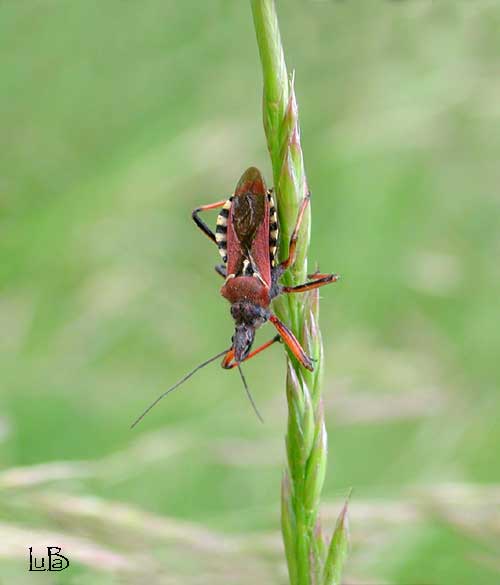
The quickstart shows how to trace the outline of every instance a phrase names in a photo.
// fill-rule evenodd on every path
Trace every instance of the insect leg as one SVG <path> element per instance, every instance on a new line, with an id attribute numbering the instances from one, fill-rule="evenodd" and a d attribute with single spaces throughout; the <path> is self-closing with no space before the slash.
<path id="1" fill-rule="evenodd" d="M 292 233 L 289 244 L 289 249 L 288 258 L 282 262 L 280 266 L 285 270 L 294 264 L 296 255 L 296 246 L 298 238 L 298 234 L 302 223 L 305 211 L 310 201 L 310 192 L 307 192 L 302 201 L 297 217 L 296 224 Z"/>
<path id="2" fill-rule="evenodd" d="M 276 342 L 280 341 L 281 339 L 280 335 L 276 335 L 276 336 L 256 349 L 249 353 L 249 355 L 242 361 L 246 361 L 263 351 Z M 238 364 L 237 362 L 233 362 L 234 356 L 234 350 L 231 348 L 223 359 L 221 366 L 225 369 L 231 369 L 237 366 Z"/>
<path id="3" fill-rule="evenodd" d="M 313 371 L 313 364 L 311 358 L 307 355 L 294 335 L 285 324 L 280 321 L 275 315 L 271 315 L 270 320 L 277 330 L 284 342 L 299 362 L 308 370 Z"/>
<path id="4" fill-rule="evenodd" d="M 225 265 L 221 264 L 215 266 L 215 271 L 221 276 L 225 279 L 227 276 L 227 270 Z"/>
<path id="5" fill-rule="evenodd" d="M 293 286 L 282 286 L 282 293 L 299 293 L 314 289 L 338 281 L 340 277 L 336 274 L 315 274 L 311 277 L 317 277 L 312 280 L 299 285 Z"/>
<path id="6" fill-rule="evenodd" d="M 314 271 L 316 272 L 307 275 L 308 278 L 311 279 L 319 279 L 330 275 L 330 273 L 321 273 L 318 271 Z M 335 275 L 339 277 L 340 279 L 340 275 Z"/>
<path id="7" fill-rule="evenodd" d="M 194 221 L 201 231 L 206 235 L 216 244 L 216 238 L 214 233 L 198 215 L 201 211 L 206 211 L 223 207 L 227 200 L 223 200 L 218 202 L 201 206 L 192 211 L 192 217 Z"/>

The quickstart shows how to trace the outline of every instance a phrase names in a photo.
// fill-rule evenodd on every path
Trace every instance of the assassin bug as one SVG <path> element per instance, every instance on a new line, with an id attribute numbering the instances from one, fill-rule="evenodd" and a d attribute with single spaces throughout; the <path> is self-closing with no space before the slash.
<path id="1" fill-rule="evenodd" d="M 277 341 L 282 340 L 301 364 L 309 370 L 313 370 L 313 364 L 291 331 L 269 309 L 271 301 L 279 295 L 303 292 L 329 284 L 338 280 L 338 275 L 316 273 L 310 276 L 311 280 L 296 286 L 282 286 L 279 281 L 284 272 L 295 263 L 297 239 L 304 214 L 310 200 L 309 192 L 304 198 L 299 209 L 295 227 L 290 238 L 288 257 L 279 264 L 276 259 L 279 230 L 276 210 L 271 190 L 267 190 L 260 170 L 250 166 L 241 177 L 233 195 L 226 200 L 196 208 L 191 215 L 197 225 L 218 247 L 223 263 L 214 268 L 225 280 L 220 293 L 231 303 L 231 314 L 235 322 L 235 329 L 231 346 L 222 361 L 222 368 L 230 369 L 253 357 Z M 278 331 L 278 336 L 251 352 L 256 329 L 269 320 Z M 199 217 L 199 212 L 222 208 L 218 215 L 215 234 Z"/>
<path id="2" fill-rule="evenodd" d="M 235 330 L 230 348 L 202 363 L 171 388 L 162 394 L 136 421 L 133 426 L 162 398 L 185 381 L 201 368 L 222 356 L 222 367 L 228 370 L 238 366 L 248 395 L 252 400 L 239 365 L 252 358 L 276 342 L 282 340 L 300 363 L 309 370 L 313 371 L 313 361 L 306 353 L 292 332 L 269 308 L 272 300 L 281 294 L 300 293 L 338 281 L 338 275 L 316 273 L 309 275 L 310 281 L 294 286 L 282 286 L 279 281 L 284 272 L 295 263 L 297 241 L 303 217 L 310 200 L 310 193 L 306 194 L 300 206 L 295 225 L 289 244 L 288 257 L 277 263 L 277 251 L 279 231 L 278 220 L 271 189 L 267 189 L 261 173 L 256 167 L 250 167 L 244 173 L 237 184 L 234 194 L 227 199 L 196 208 L 192 213 L 193 220 L 203 233 L 218 247 L 223 262 L 214 269 L 225 280 L 220 293 L 231 305 L 231 314 L 235 322 Z M 268 321 L 273 324 L 279 334 L 251 352 L 256 329 Z M 200 217 L 199 213 L 220 208 L 217 219 L 215 234 Z"/>

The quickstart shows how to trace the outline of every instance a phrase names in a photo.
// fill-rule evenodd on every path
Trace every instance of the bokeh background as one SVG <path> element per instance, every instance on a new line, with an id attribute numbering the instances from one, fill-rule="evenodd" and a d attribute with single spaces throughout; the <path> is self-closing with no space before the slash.
<path id="1" fill-rule="evenodd" d="M 227 345 L 233 331 L 227 305 L 218 294 L 217 251 L 190 221 L 192 208 L 228 196 L 244 168 L 255 164 L 271 177 L 261 120 L 261 72 L 248 3 L 217 0 L 193 3 L 121 0 L 2 0 L 0 10 L 0 583 L 32 583 L 26 547 L 61 546 L 73 564 L 66 572 L 45 574 L 45 583 L 98 584 L 287 583 L 279 531 L 279 489 L 286 418 L 283 349 L 276 346 L 245 367 L 247 376 L 266 423 L 261 426 L 248 404 L 236 372 L 223 372 L 215 363 L 164 402 L 133 432 L 128 426 L 151 399 L 195 365 Z M 329 432 L 329 465 L 323 501 L 324 528 L 331 533 L 341 503 L 351 487 L 351 552 L 344 582 L 360 584 L 495 584 L 500 581 L 499 330 L 500 7 L 494 1 L 308 1 L 278 2 L 288 67 L 295 70 L 306 166 L 313 195 L 312 263 L 342 274 L 343 282 L 322 291 L 322 325 L 326 352 L 325 401 Z M 258 335 L 262 341 L 272 333 L 267 326 Z"/>

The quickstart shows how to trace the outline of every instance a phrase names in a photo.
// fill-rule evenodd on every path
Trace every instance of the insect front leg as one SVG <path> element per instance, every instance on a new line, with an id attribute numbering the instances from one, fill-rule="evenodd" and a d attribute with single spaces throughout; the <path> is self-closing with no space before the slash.
<path id="1" fill-rule="evenodd" d="M 271 315 L 269 319 L 271 323 L 275 326 L 282 339 L 298 361 L 300 362 L 302 366 L 311 371 L 313 371 L 313 360 L 307 355 L 297 339 L 289 328 L 274 315 Z"/>
<path id="2" fill-rule="evenodd" d="M 207 211 L 223 207 L 227 200 L 227 199 L 214 203 L 201 206 L 192 211 L 192 218 L 200 230 L 212 240 L 217 245 L 216 237 L 214 233 L 207 225 L 198 215 L 201 211 Z"/>
<path id="3" fill-rule="evenodd" d="M 249 353 L 249 355 L 242 361 L 247 361 L 263 351 L 275 343 L 281 341 L 280 335 L 276 335 L 276 336 L 256 349 Z M 223 359 L 221 366 L 225 369 L 231 369 L 237 366 L 239 362 L 233 362 L 234 356 L 234 350 L 231 348 L 227 353 Z"/>

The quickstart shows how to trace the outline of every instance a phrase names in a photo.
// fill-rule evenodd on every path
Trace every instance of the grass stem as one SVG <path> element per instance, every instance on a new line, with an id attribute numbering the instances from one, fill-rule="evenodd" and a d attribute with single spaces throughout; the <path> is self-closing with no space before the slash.
<path id="1" fill-rule="evenodd" d="M 321 333 L 319 327 L 319 295 L 317 289 L 301 295 L 289 295 L 275 301 L 275 311 L 288 324 L 306 351 L 315 361 L 315 370 L 310 372 L 301 367 L 292 355 L 288 354 L 286 392 L 288 407 L 288 420 L 286 441 L 287 463 L 282 482 L 281 524 L 291 585 L 335 585 L 339 582 L 343 563 L 346 555 L 347 532 L 346 509 L 342 513 L 329 546 L 324 542 L 319 519 L 319 504 L 326 471 L 327 455 L 327 439 L 321 395 L 321 382 L 323 367 L 323 353 Z M 253 16 L 263 73 L 263 122 L 272 165 L 280 228 L 280 260 L 287 256 L 289 239 L 293 229 L 301 201 L 308 191 L 299 131 L 298 109 L 294 86 L 294 77 L 288 77 L 274 0 L 251 0 Z M 307 257 L 310 235 L 310 211 L 308 207 L 299 236 L 296 263 L 282 278 L 286 284 L 293 285 L 304 281 L 307 275 Z"/>

